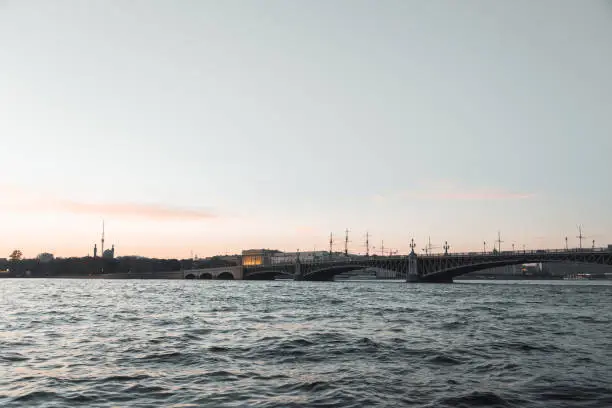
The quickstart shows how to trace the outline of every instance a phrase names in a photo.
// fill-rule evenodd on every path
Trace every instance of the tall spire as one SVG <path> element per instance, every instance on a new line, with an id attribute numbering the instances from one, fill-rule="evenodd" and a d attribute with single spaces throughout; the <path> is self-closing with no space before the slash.
<path id="1" fill-rule="evenodd" d="M 101 253 L 103 257 L 104 255 L 104 247 L 105 233 L 105 229 L 104 220 L 103 220 L 102 224 L 102 228 L 101 245 Z"/>

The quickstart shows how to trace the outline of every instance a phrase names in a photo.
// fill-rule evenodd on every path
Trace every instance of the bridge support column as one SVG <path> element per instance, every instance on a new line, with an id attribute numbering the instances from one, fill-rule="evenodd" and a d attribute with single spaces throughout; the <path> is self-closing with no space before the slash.
<path id="1" fill-rule="evenodd" d="M 413 250 L 409 255 L 408 258 L 408 269 L 406 277 L 406 282 L 417 282 L 419 281 L 418 266 L 417 257 Z"/>
<path id="2" fill-rule="evenodd" d="M 303 275 L 301 269 L 301 264 L 298 259 L 295 265 L 295 269 L 294 278 L 295 281 L 299 281 L 303 280 Z"/>

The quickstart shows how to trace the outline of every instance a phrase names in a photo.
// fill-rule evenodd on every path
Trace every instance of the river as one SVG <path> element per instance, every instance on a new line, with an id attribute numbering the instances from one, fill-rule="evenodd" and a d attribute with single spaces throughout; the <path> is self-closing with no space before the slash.
<path id="1" fill-rule="evenodd" d="M 487 282 L 432 285 L 383 282 L 294 282 L 18 279 L 0 280 L 0 407 L 334 407 L 612 407 L 612 282 Z"/>

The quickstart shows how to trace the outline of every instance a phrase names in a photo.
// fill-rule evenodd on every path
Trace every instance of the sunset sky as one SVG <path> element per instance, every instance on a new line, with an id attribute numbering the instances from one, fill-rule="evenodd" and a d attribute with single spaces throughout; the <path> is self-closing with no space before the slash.
<path id="1" fill-rule="evenodd" d="M 448 240 L 453 251 L 480 250 L 485 240 L 491 246 L 500 229 L 504 248 L 562 248 L 567 235 L 571 246 L 577 246 L 577 224 L 583 224 L 586 246 L 612 244 L 612 3 L 608 1 L 541 0 L 485 1 L 340 0 L 336 1 L 157 1 L 153 0 L 63 1 L 0 0 L 0 258 L 19 248 L 27 258 L 46 251 L 62 257 L 91 255 L 105 219 L 107 247 L 115 243 L 116 254 L 173 257 L 206 256 L 264 247 L 290 251 L 328 248 L 329 232 L 335 233 L 339 250 L 348 227 L 353 252 L 364 252 L 365 233 L 370 231 L 372 244 L 408 253 L 412 236 L 422 249 L 429 236 L 436 247 Z"/>

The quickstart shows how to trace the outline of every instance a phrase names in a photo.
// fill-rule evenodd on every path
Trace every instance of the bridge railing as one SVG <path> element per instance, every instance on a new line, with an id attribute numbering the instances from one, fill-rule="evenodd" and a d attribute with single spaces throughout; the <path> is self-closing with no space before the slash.
<path id="1" fill-rule="evenodd" d="M 319 259 L 299 262 L 303 265 L 323 265 L 336 264 L 359 263 L 370 261 L 376 261 L 399 260 L 407 258 L 409 257 L 406 255 L 396 255 L 387 257 L 379 256 L 371 256 L 339 258 L 327 259 Z M 270 268 L 281 267 L 291 265 L 295 265 L 295 262 L 286 262 L 282 263 L 273 263 L 266 265 L 247 265 L 246 268 Z"/>
<path id="2" fill-rule="evenodd" d="M 418 255 L 421 257 L 458 257 L 481 256 L 486 256 L 497 257 L 502 256 L 525 255 L 564 254 L 577 254 L 575 253 L 586 254 L 595 253 L 599 254 L 612 252 L 609 248 L 605 247 L 599 248 L 586 248 L 556 249 L 534 250 L 520 250 L 495 252 L 491 251 L 483 252 L 484 251 L 476 252 L 450 252 L 447 254 L 443 253 L 425 254 Z"/>

